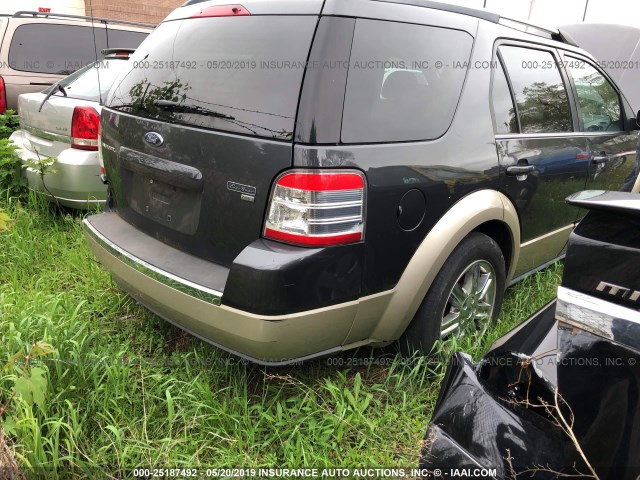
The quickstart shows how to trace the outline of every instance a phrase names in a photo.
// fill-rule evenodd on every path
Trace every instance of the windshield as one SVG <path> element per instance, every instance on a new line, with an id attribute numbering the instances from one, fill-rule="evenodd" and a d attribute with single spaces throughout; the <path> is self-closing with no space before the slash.
<path id="1" fill-rule="evenodd" d="M 305 16 L 247 16 L 231 17 L 198 18 L 166 22 L 158 27 L 140 46 L 129 62 L 129 69 L 116 80 L 106 103 L 108 107 L 133 114 L 175 123 L 289 141 L 293 138 L 294 122 L 303 74 L 317 17 Z"/>

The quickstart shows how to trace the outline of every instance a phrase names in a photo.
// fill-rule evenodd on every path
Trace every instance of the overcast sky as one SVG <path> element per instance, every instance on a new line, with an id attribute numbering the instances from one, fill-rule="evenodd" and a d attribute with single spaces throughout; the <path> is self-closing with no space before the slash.
<path id="1" fill-rule="evenodd" d="M 487 9 L 507 17 L 529 20 L 534 23 L 539 23 L 550 26 L 556 26 L 564 24 L 582 22 L 587 0 L 486 0 L 486 5 Z M 586 17 L 586 22 L 601 23 L 619 23 L 634 26 L 640 28 L 640 0 L 588 0 L 588 5 Z M 477 8 L 482 8 L 485 3 L 485 0 L 447 0 L 446 3 L 450 3 Z"/>

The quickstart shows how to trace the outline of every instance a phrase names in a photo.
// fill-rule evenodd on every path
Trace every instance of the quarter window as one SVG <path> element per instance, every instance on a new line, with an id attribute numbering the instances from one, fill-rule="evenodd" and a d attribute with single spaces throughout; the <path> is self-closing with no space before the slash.
<path id="1" fill-rule="evenodd" d="M 468 67 L 473 38 L 465 32 L 444 28 L 373 20 L 357 19 L 349 67 L 343 115 L 341 139 L 346 143 L 427 140 L 440 137 L 446 132 L 453 119 Z"/>
<path id="2" fill-rule="evenodd" d="M 593 67 L 584 61 L 571 59 L 567 65 L 575 84 L 580 115 L 582 122 L 582 130 L 587 132 L 596 131 L 622 131 L 620 100 L 617 92 L 604 76 Z"/>
<path id="3" fill-rule="evenodd" d="M 572 131 L 571 110 L 566 89 L 553 55 L 549 52 L 533 49 L 509 46 L 501 46 L 499 50 L 504 61 L 513 88 L 518 110 L 521 127 L 521 133 L 551 133 Z"/>

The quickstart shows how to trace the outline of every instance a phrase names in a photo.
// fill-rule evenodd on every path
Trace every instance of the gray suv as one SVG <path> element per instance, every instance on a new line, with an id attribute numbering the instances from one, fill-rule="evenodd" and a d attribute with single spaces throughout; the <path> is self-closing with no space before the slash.
<path id="1" fill-rule="evenodd" d="M 366 345 L 386 345 L 399 339 L 412 350 L 427 352 L 438 337 L 457 334 L 480 335 L 498 317 L 505 287 L 562 256 L 567 237 L 582 213 L 563 201 L 572 192 L 587 189 L 620 190 L 636 178 L 637 119 L 618 89 L 595 61 L 560 32 L 540 29 L 482 11 L 419 0 L 368 0 L 246 1 L 241 5 L 192 0 L 175 10 L 137 49 L 127 70 L 116 79 L 101 114 L 101 154 L 109 187 L 108 212 L 85 219 L 86 236 L 96 255 L 121 287 L 156 314 L 214 345 L 261 363 L 285 363 Z"/>

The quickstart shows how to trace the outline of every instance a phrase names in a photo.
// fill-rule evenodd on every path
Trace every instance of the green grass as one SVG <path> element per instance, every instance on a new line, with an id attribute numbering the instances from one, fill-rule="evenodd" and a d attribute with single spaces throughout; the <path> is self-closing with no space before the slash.
<path id="1" fill-rule="evenodd" d="M 21 349 L 26 350 L 36 341 L 45 341 L 56 348 L 56 353 L 32 363 L 47 368 L 48 380 L 43 409 L 14 398 L 4 416 L 18 459 L 29 475 L 65 478 L 95 474 L 130 477 L 133 467 L 257 467 L 416 467 L 421 443 L 438 393 L 444 368 L 420 361 L 408 362 L 380 351 L 366 350 L 286 368 L 265 368 L 241 361 L 184 333 L 140 307 L 116 287 L 91 254 L 82 237 L 79 217 L 55 214 L 32 198 L 27 208 L 5 200 L 0 203 L 12 219 L 10 229 L 0 235 L 0 355 L 7 357 Z M 472 340 L 461 340 L 456 347 L 480 357 L 492 342 L 553 297 L 562 269 L 556 265 L 529 278 L 508 291 L 499 324 L 476 345 Z M 0 406 L 8 400 L 13 384 L 10 374 L 0 375 Z"/>

